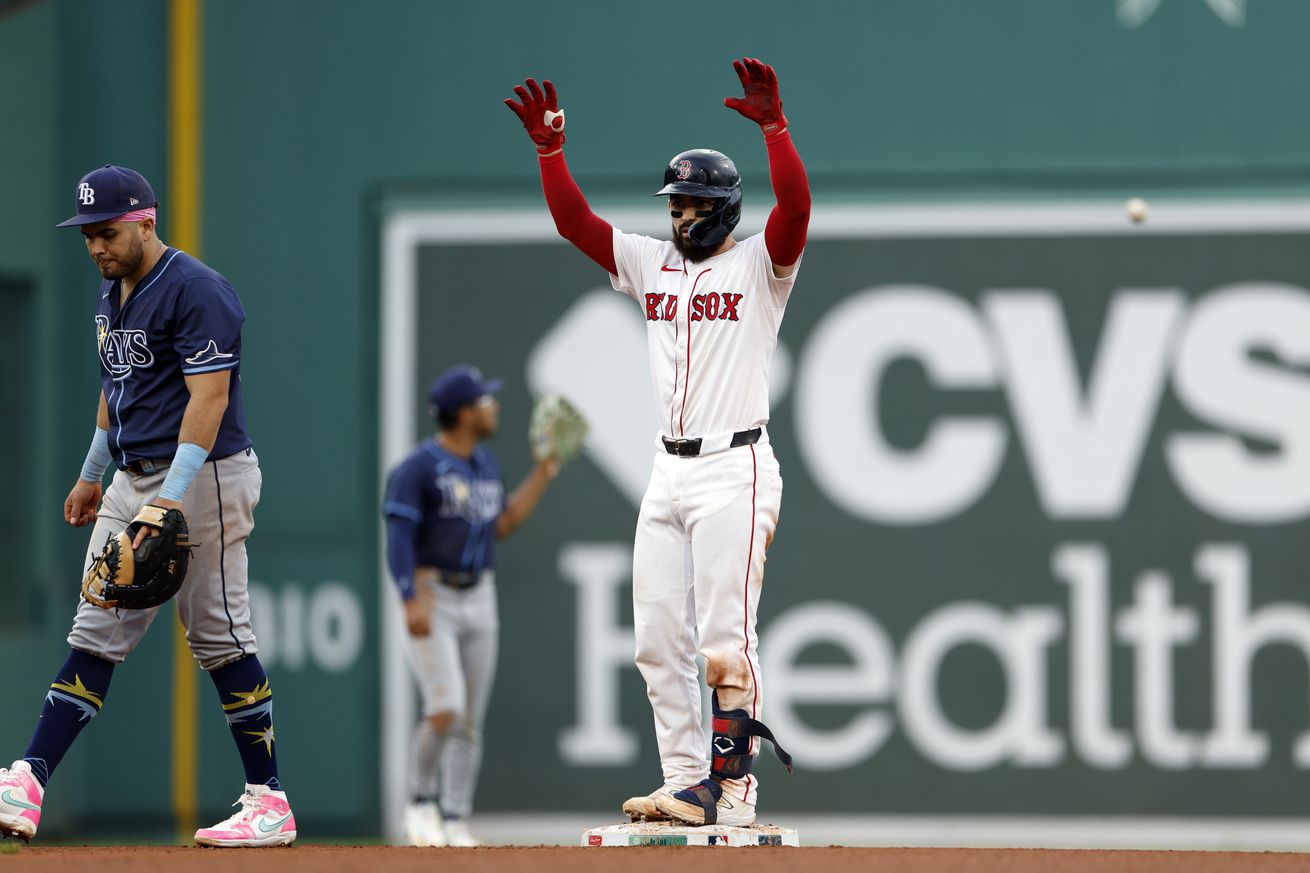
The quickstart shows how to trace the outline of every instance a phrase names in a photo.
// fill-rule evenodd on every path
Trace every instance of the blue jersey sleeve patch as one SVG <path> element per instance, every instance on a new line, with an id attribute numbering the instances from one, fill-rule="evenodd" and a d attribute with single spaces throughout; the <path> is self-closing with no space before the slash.
<path id="1" fill-rule="evenodd" d="M 182 361 L 181 369 L 184 374 L 193 375 L 233 368 L 240 363 L 240 331 L 246 315 L 233 289 L 219 281 L 190 281 L 178 298 L 173 346 Z"/>

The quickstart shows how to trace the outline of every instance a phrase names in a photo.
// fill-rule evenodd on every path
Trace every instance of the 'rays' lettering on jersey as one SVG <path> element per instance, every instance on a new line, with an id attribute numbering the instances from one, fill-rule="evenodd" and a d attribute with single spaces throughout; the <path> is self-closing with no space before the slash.
<path id="1" fill-rule="evenodd" d="M 191 398 L 188 377 L 229 370 L 228 399 L 210 454 L 211 460 L 228 457 L 253 445 L 245 425 L 240 376 L 240 331 L 246 315 L 234 288 L 222 275 L 180 250 L 169 248 L 124 300 L 121 280 L 102 280 L 94 316 L 102 387 L 109 420 L 109 447 L 120 470 L 136 460 L 170 458 L 176 453 L 182 421 Z"/>
<path id="2" fill-rule="evenodd" d="M 426 439 L 389 473 L 383 507 L 384 514 L 410 520 L 415 524 L 415 556 L 418 565 L 458 571 L 479 571 L 494 567 L 494 544 L 498 517 L 505 507 L 504 488 L 497 459 L 485 446 L 478 446 L 467 459 L 448 451 L 434 439 Z"/>
<path id="3" fill-rule="evenodd" d="M 436 477 L 436 485 L 443 495 L 437 513 L 443 518 L 459 518 L 472 523 L 485 522 L 495 518 L 500 514 L 503 497 L 503 486 L 499 480 L 476 479 L 471 481 L 462 473 L 445 473 Z"/>
<path id="4" fill-rule="evenodd" d="M 99 345 L 99 352 L 102 363 L 112 376 L 116 378 L 130 375 L 134 367 L 150 367 L 154 362 L 154 357 L 149 348 L 145 331 L 138 329 L 108 330 L 109 319 L 105 316 L 97 316 L 96 320 Z"/>

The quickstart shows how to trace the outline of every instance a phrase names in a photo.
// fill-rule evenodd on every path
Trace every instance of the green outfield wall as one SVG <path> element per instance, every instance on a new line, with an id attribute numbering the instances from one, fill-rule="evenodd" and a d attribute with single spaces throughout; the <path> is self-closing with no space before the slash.
<path id="1" fill-rule="evenodd" d="M 784 472 L 784 508 L 767 567 L 760 626 L 768 718 L 797 758 L 797 774 L 759 762 L 772 804 L 820 812 L 840 797 L 846 812 L 1122 815 L 1287 815 L 1299 812 L 1300 771 L 1310 766 L 1305 520 L 1310 508 L 1310 373 L 1305 211 L 1278 233 L 1257 226 L 1291 217 L 1275 208 L 1196 203 L 1169 233 L 1132 231 L 1095 206 L 1012 207 L 838 210 L 818 219 L 781 332 L 769 431 Z M 554 484 L 545 514 L 501 550 L 502 611 L 508 654 L 490 719 L 489 745 L 518 747 L 569 809 L 655 778 L 659 767 L 642 686 L 631 661 L 629 545 L 657 426 L 650 402 L 642 314 L 572 249 L 521 228 L 528 213 L 435 212 L 398 214 L 388 225 L 392 235 L 416 229 L 417 378 L 448 358 L 471 359 L 508 380 L 499 449 L 511 480 L 528 466 L 524 434 L 533 393 L 565 391 L 593 420 L 587 456 Z M 488 756 L 484 803 L 517 810 L 521 760 Z M 516 715 L 529 700 L 538 730 L 524 734 Z M 490 325 L 506 341 L 489 345 L 469 324 Z"/>
<path id="2" fill-rule="evenodd" d="M 485 810 L 606 809 L 658 778 L 642 683 L 629 662 L 628 553 L 652 432 L 637 313 L 590 263 L 553 239 L 526 137 L 500 102 L 525 75 L 553 78 L 567 107 L 569 164 L 600 212 L 629 229 L 659 233 L 663 209 L 651 198 L 669 154 L 707 144 L 735 156 L 745 179 L 748 232 L 761 226 L 771 200 L 759 134 L 720 104 L 737 86 L 728 61 L 747 54 L 773 62 L 815 194 L 814 237 L 782 329 L 771 432 L 787 484 L 760 617 L 771 721 L 799 762 L 794 777 L 762 760 L 766 804 L 796 811 L 1304 817 L 1303 771 L 1310 766 L 1310 605 L 1305 594 L 1310 471 L 1309 121 L 1301 108 L 1310 62 L 1296 40 L 1310 28 L 1310 7 L 1288 0 L 1014 0 L 1006 2 L 757 3 L 741 11 L 610 3 L 210 2 L 203 14 L 203 258 L 233 281 L 247 307 L 243 392 L 266 483 L 250 548 L 257 628 L 276 694 L 280 761 L 304 831 L 330 837 L 381 834 L 393 797 L 395 690 L 384 639 L 377 506 L 387 441 L 421 438 L 423 403 L 386 400 L 385 365 L 415 385 L 460 359 L 506 378 L 504 430 L 494 446 L 512 483 L 528 468 L 525 426 L 533 394 L 563 389 L 595 417 L 594 441 L 500 554 L 504 644 L 478 805 Z M 12 362 L 1 370 L 11 560 L 0 654 L 13 669 L 0 715 L 0 745 L 20 753 L 62 652 L 86 537 L 61 525 L 59 508 L 92 431 L 97 380 L 90 312 L 96 279 L 74 232 L 55 232 L 81 174 L 107 161 L 135 166 L 154 181 L 168 239 L 167 1 L 0 4 L 0 155 L 8 198 L 0 214 L 0 289 Z M 111 700 L 52 782 L 43 834 L 170 832 L 168 757 L 128 768 L 102 750 L 114 735 L 163 751 L 170 734 L 170 644 L 164 620 L 115 678 Z M 238 761 L 204 679 L 200 680 L 200 817 L 220 817 L 240 789 Z M 1120 204 L 1134 194 L 1153 202 L 1146 226 L 1128 226 Z M 383 331 L 385 312 L 401 312 L 412 343 Z"/>

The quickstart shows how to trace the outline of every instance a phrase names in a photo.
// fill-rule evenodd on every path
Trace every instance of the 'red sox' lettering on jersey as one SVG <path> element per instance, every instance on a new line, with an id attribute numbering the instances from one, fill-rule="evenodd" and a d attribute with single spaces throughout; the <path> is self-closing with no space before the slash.
<path id="1" fill-rule="evenodd" d="M 673 294 L 647 293 L 645 297 L 646 317 L 648 321 L 663 321 L 670 322 L 675 319 L 677 311 L 678 296 Z"/>
<path id="2" fill-rule="evenodd" d="M 797 275 L 775 278 L 762 234 L 755 234 L 717 255 L 675 271 L 663 269 L 670 263 L 683 263 L 672 242 L 615 230 L 613 235 L 617 274 L 610 277 L 615 288 L 642 304 L 647 323 L 649 363 L 663 435 L 676 438 L 735 432 L 768 423 L 768 375 L 785 306 Z"/>
<path id="3" fill-rule="evenodd" d="M 694 322 L 705 320 L 713 321 L 722 320 L 735 322 L 739 320 L 738 305 L 744 295 L 739 293 L 718 292 L 707 295 L 697 295 L 692 298 L 691 303 L 692 310 L 690 320 Z"/>
<path id="4" fill-rule="evenodd" d="M 741 293 L 717 292 L 709 294 L 698 294 L 691 298 L 690 322 L 722 320 L 736 322 L 740 320 L 739 306 L 745 294 Z M 676 317 L 678 299 L 678 295 L 649 292 L 645 294 L 646 320 L 672 322 Z"/>

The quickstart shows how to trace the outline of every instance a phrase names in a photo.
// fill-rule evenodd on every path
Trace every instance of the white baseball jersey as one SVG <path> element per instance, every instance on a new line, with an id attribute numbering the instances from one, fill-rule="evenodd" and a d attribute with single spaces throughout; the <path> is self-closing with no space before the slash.
<path id="1" fill-rule="evenodd" d="M 727 448 L 732 433 L 766 424 L 769 418 L 769 371 L 786 303 L 797 273 L 783 279 L 775 278 L 762 233 L 746 238 L 725 252 L 698 263 L 687 263 L 671 241 L 624 233 L 616 228 L 613 237 L 618 274 L 610 276 L 613 287 L 636 300 L 642 307 L 648 325 L 648 353 L 661 433 L 673 438 L 704 438 L 703 454 Z"/>

